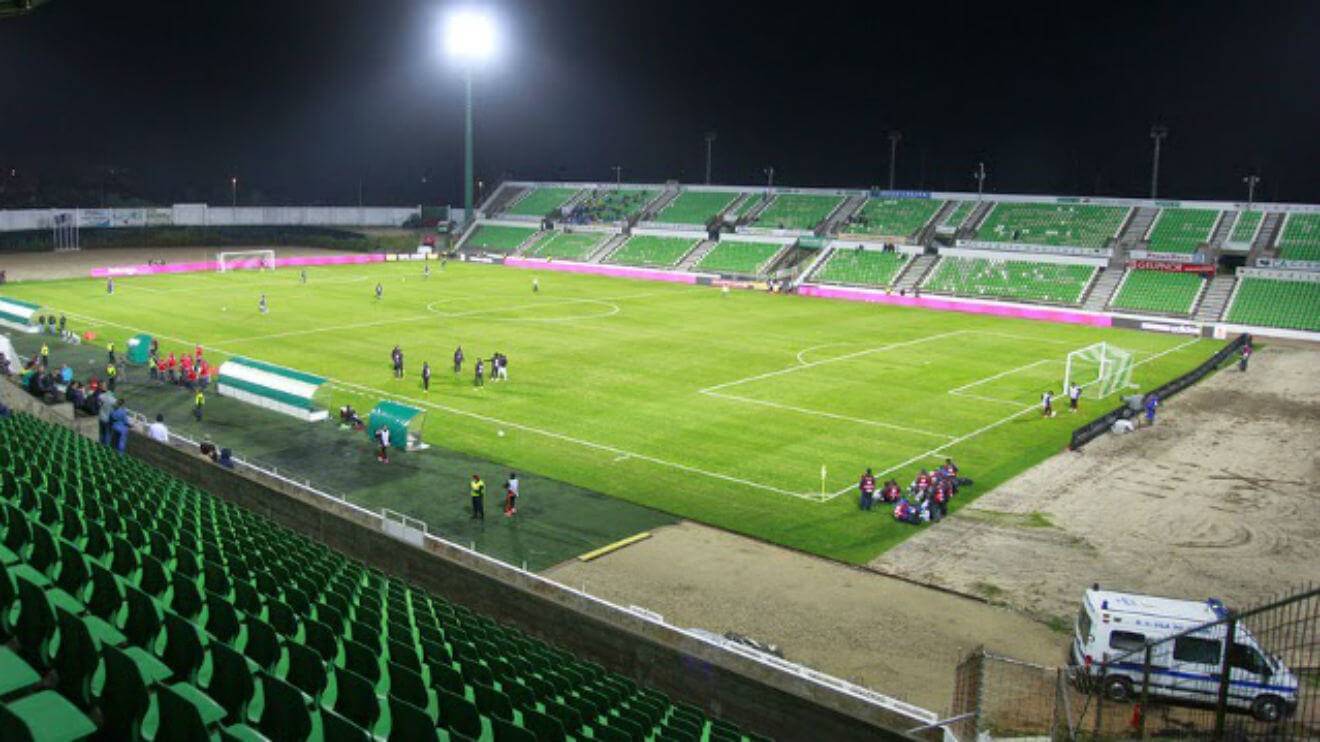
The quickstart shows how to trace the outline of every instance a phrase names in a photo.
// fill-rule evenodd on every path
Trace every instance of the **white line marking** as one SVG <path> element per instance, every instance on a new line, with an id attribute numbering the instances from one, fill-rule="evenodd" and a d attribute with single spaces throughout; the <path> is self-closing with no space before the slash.
<path id="1" fill-rule="evenodd" d="M 811 495 L 787 490 L 777 487 L 654 457 L 522 424 L 435 403 L 427 400 L 399 395 L 377 388 L 352 383 L 327 377 L 327 382 L 332 386 L 380 396 L 422 405 L 452 414 L 479 420 L 609 453 L 636 459 L 686 472 L 800 499 L 813 499 Z M 208 350 L 230 356 L 241 355 L 214 344 L 202 343 Z M 150 331 L 116 322 L 101 320 L 106 324 L 141 333 Z M 162 339 L 191 346 L 196 342 L 159 334 L 155 336 Z M 86 319 L 84 315 L 72 312 L 65 312 L 68 316 Z"/>
<path id="2" fill-rule="evenodd" d="M 807 408 L 793 406 L 770 401 L 717 392 L 701 391 L 702 394 L 707 396 L 769 407 L 808 415 L 817 416 L 859 424 L 890 429 L 932 437 L 952 440 L 953 436 L 874 420 L 854 417 Z"/>
<path id="3" fill-rule="evenodd" d="M 1043 359 L 995 374 L 949 390 L 948 393 L 956 395 L 965 390 L 1003 377 L 1044 363 L 1059 362 L 1052 359 Z"/>
<path id="4" fill-rule="evenodd" d="M 799 364 L 805 365 L 807 362 L 804 357 L 804 356 L 812 351 L 823 348 L 850 344 L 846 342 L 832 342 L 811 346 L 801 350 L 796 355 L 796 359 Z"/>

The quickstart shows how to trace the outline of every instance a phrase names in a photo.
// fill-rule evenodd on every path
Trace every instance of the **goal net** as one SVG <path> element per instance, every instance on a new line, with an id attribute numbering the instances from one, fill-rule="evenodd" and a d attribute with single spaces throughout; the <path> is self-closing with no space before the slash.
<path id="1" fill-rule="evenodd" d="M 217 271 L 223 273 L 236 270 L 273 270 L 275 266 L 275 251 L 270 249 L 221 252 L 217 254 Z"/>
<path id="2" fill-rule="evenodd" d="M 1080 385 L 1084 397 L 1099 399 L 1118 393 L 1132 386 L 1131 379 L 1134 364 L 1131 353 L 1102 341 L 1067 354 L 1064 384 L 1064 395 L 1073 383 Z"/>

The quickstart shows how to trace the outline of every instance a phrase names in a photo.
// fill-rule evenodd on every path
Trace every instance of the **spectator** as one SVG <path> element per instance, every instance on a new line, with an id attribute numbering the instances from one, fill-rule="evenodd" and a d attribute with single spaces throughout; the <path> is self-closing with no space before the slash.
<path id="1" fill-rule="evenodd" d="M 232 451 L 228 448 L 221 448 L 218 463 L 222 467 L 229 469 L 234 469 L 234 463 L 232 457 Z"/>
<path id="2" fill-rule="evenodd" d="M 9 377 L 12 373 L 10 361 L 4 353 L 0 352 L 0 376 Z"/>
<path id="3" fill-rule="evenodd" d="M 872 509 L 874 496 L 876 489 L 876 484 L 872 469 L 867 468 L 865 472 L 861 477 L 859 483 L 860 509 L 864 511 L 869 511 Z"/>
<path id="4" fill-rule="evenodd" d="M 125 452 L 130 425 L 127 411 L 124 406 L 124 400 L 120 399 L 115 402 L 114 409 L 109 417 L 114 446 L 121 455 Z"/>
<path id="5" fill-rule="evenodd" d="M 164 423 L 162 413 L 156 416 L 155 422 L 148 426 L 147 435 L 151 440 L 161 443 L 168 443 L 169 439 L 169 433 L 167 427 Z"/>
<path id="6" fill-rule="evenodd" d="M 199 448 L 201 455 L 209 459 L 213 462 L 218 462 L 219 454 L 217 449 L 214 443 L 208 440 L 203 440 L 201 443 Z"/>

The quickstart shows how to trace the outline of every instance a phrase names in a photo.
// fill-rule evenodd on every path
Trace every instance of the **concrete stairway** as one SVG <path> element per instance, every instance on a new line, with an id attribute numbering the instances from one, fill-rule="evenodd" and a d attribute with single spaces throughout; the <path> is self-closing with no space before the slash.
<path id="1" fill-rule="evenodd" d="M 594 263 L 602 262 L 610 255 L 614 252 L 628 239 L 628 235 L 624 234 L 617 234 L 612 236 L 602 245 L 586 257 L 585 262 Z"/>
<path id="2" fill-rule="evenodd" d="M 979 203 L 975 206 L 972 212 L 964 222 L 962 227 L 958 231 L 956 235 L 957 239 L 969 239 L 973 237 L 988 213 L 994 207 L 994 202 L 986 200 Z"/>
<path id="3" fill-rule="evenodd" d="M 1271 212 L 1264 215 L 1263 222 L 1253 243 L 1247 261 L 1248 266 L 1254 265 L 1254 259 L 1261 257 L 1274 257 L 1273 249 L 1278 234 L 1282 227 L 1284 219 L 1284 214 L 1277 212 Z"/>
<path id="4" fill-rule="evenodd" d="M 1092 285 L 1089 292 L 1082 305 L 1082 310 L 1099 312 L 1105 310 L 1122 281 L 1125 271 L 1122 267 L 1102 269 Z"/>
<path id="5" fill-rule="evenodd" d="M 702 241 L 693 249 L 688 252 L 678 263 L 677 268 L 685 271 L 692 270 L 697 263 L 719 244 L 717 240 L 711 240 L 707 239 Z"/>
<path id="6" fill-rule="evenodd" d="M 855 194 L 850 196 L 821 223 L 815 231 L 816 235 L 826 235 L 836 233 L 843 224 L 865 204 L 866 196 Z"/>
<path id="7" fill-rule="evenodd" d="M 909 262 L 894 284 L 893 290 L 897 292 L 905 290 L 910 293 L 922 281 L 938 262 L 939 256 L 930 254 L 922 254 Z"/>
<path id="8" fill-rule="evenodd" d="M 525 256 L 527 251 L 540 242 L 550 231 L 545 230 L 538 230 L 522 242 L 515 250 L 511 251 L 510 255 L 517 257 Z"/>
<path id="9" fill-rule="evenodd" d="M 1218 247 L 1223 245 L 1227 240 L 1236 221 L 1236 212 L 1231 210 L 1226 210 L 1221 212 L 1218 220 L 1209 240 L 1208 244 L 1213 247 Z"/>
<path id="10" fill-rule="evenodd" d="M 1204 322 L 1214 322 L 1219 320 L 1226 309 L 1237 282 L 1236 275 L 1215 275 L 1203 292 L 1198 306 L 1192 315 L 1194 320 Z"/>
<path id="11" fill-rule="evenodd" d="M 793 281 L 794 286 L 810 281 L 812 277 L 827 260 L 836 248 L 826 248 L 821 250 L 797 272 L 797 274 Z"/>
<path id="12" fill-rule="evenodd" d="M 1142 242 L 1160 210 L 1156 207 L 1138 207 L 1121 230 L 1117 239 L 1117 245 L 1134 246 Z"/>
<path id="13" fill-rule="evenodd" d="M 930 246 L 932 243 L 936 234 L 937 228 L 953 209 L 956 209 L 957 200 L 947 200 L 940 208 L 928 223 L 914 235 L 914 243 L 923 246 Z"/>
<path id="14" fill-rule="evenodd" d="M 656 215 L 678 197 L 679 191 L 676 186 L 670 186 L 648 204 L 638 215 L 634 223 L 642 221 L 650 221 L 655 219 Z"/>
<path id="15" fill-rule="evenodd" d="M 514 200 L 522 197 L 529 189 L 524 186 L 502 184 L 479 208 L 481 213 L 487 216 L 498 214 L 508 208 Z"/>

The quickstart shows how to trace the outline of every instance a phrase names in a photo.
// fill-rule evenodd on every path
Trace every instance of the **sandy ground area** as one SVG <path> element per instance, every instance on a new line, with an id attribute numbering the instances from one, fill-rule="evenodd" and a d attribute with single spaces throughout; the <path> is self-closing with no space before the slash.
<path id="1" fill-rule="evenodd" d="M 87 277 L 91 268 L 142 264 L 150 260 L 164 260 L 168 262 L 190 262 L 214 259 L 216 253 L 226 248 L 101 248 L 67 252 L 0 253 L 0 269 L 6 270 L 9 281 L 38 280 L 78 277 Z M 335 254 L 343 252 L 329 249 L 281 246 L 275 249 L 277 257 Z"/>
<path id="2" fill-rule="evenodd" d="M 1170 401 L 1162 410 L 1155 426 L 1124 436 L 1105 435 L 1078 453 L 1059 455 L 1009 481 L 949 519 L 881 556 L 871 565 L 877 569 L 984 596 L 1045 620 L 1072 620 L 1081 591 L 1092 582 L 1123 590 L 1190 598 L 1221 597 L 1234 608 L 1259 604 L 1285 589 L 1320 580 L 1320 358 L 1320 349 L 1276 346 L 1259 348 L 1246 375 L 1228 369 Z"/>
<path id="3" fill-rule="evenodd" d="M 545 572 L 547 576 L 625 606 L 636 605 L 662 614 L 671 624 L 723 633 L 730 630 L 781 647 L 786 658 L 932 710 L 946 711 L 952 701 L 956 663 L 978 643 L 998 652 L 1043 663 L 1058 662 L 1066 642 L 1064 636 L 1012 610 L 898 580 L 686 521 L 654 532 L 654 537 L 588 563 L 570 561 Z"/>

